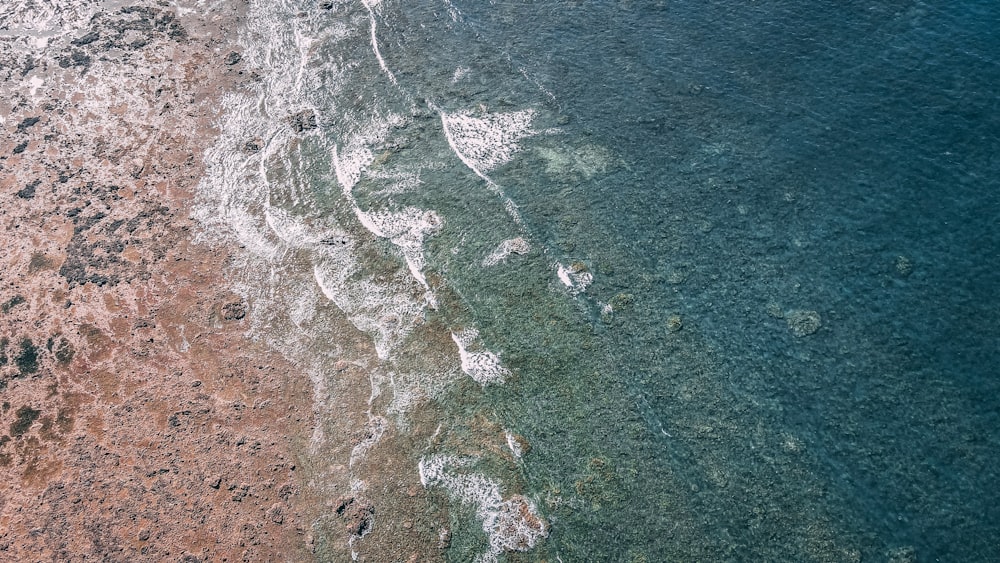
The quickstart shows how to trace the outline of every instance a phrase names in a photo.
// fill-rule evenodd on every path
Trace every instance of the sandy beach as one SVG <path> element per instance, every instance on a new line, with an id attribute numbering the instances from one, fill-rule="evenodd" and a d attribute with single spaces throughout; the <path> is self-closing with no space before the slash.
<path id="1" fill-rule="evenodd" d="M 64 33 L 44 41 L 11 32 L 0 44 L 0 117 L 0 180 L 3 250 L 0 254 L 0 401 L 0 560 L 210 561 L 310 559 L 309 522 L 303 515 L 303 484 L 294 450 L 296 437 L 309 434 L 312 388 L 292 364 L 244 336 L 248 304 L 226 289 L 227 249 L 193 244 L 190 208 L 222 93 L 254 79 L 229 45 L 240 20 L 239 1 L 206 12 L 153 1 L 97 10 L 65 25 Z"/>

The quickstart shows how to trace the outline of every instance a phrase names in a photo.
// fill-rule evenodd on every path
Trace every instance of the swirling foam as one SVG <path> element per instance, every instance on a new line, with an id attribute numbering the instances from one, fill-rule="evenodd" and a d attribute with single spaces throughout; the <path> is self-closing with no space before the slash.
<path id="1" fill-rule="evenodd" d="M 504 500 L 499 483 L 479 473 L 464 470 L 476 463 L 474 458 L 440 454 L 423 457 L 419 463 L 419 476 L 424 487 L 443 487 L 451 497 L 463 504 L 475 506 L 476 514 L 489 541 L 490 549 L 487 553 L 478 555 L 476 561 L 489 562 L 496 561 L 499 555 L 506 551 L 528 551 L 548 535 L 548 524 L 540 517 L 536 504 L 531 500 L 521 495 L 513 495 Z"/>

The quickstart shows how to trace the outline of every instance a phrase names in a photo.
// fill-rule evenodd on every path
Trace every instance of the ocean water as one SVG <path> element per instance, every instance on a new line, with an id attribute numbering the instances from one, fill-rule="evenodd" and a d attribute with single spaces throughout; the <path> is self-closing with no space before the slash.
<path id="1" fill-rule="evenodd" d="M 381 487 L 368 459 L 395 447 L 407 460 L 396 469 L 418 479 L 450 521 L 450 561 L 985 561 L 1000 558 L 1000 384 L 996 373 L 1000 351 L 1000 138 L 1000 5 L 990 2 L 615 1 L 253 0 L 242 38 L 244 60 L 260 77 L 254 87 L 230 96 L 198 207 L 206 238 L 230 238 L 244 247 L 233 277 L 252 305 L 254 332 L 311 368 L 320 422 L 309 446 L 317 457 L 342 455 L 358 494 Z M 336 449 L 345 362 L 363 369 L 365 438 L 348 449 Z M 365 529 L 357 545 L 380 537 Z"/>

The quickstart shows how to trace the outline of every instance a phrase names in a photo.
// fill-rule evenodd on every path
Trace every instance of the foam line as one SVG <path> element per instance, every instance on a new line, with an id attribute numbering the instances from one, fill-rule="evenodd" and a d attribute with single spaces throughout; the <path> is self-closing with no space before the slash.
<path id="1" fill-rule="evenodd" d="M 431 109 L 438 112 L 440 116 L 444 133 L 449 146 L 459 159 L 464 164 L 478 176 L 485 181 L 488 188 L 501 198 L 504 205 L 505 210 L 518 225 L 524 224 L 516 204 L 505 194 L 501 187 L 490 178 L 467 156 L 462 152 L 456 143 L 454 136 L 448 124 L 448 115 L 432 106 Z"/>
<path id="2" fill-rule="evenodd" d="M 431 308 L 437 309 L 437 301 L 423 272 L 424 262 L 422 243 L 425 235 L 434 231 L 440 226 L 441 220 L 432 212 L 423 213 L 414 208 L 407 208 L 402 214 L 372 214 L 361 209 L 353 195 L 353 188 L 365 167 L 363 163 L 371 158 L 371 153 L 366 148 L 349 161 L 342 160 L 338 149 L 335 145 L 331 151 L 336 176 L 342 188 L 343 193 L 356 217 L 363 227 L 376 236 L 388 239 L 401 249 L 409 271 L 413 277 L 425 289 L 425 300 Z"/>
<path id="3" fill-rule="evenodd" d="M 376 14 L 373 8 L 379 4 L 378 0 L 362 0 L 369 13 L 370 19 L 370 32 L 372 49 L 381 69 L 389 78 L 393 85 L 399 86 L 394 75 L 388 67 L 381 53 L 378 45 L 377 34 Z"/>
<path id="4" fill-rule="evenodd" d="M 549 97 L 552 102 L 557 102 L 556 96 L 550 91 L 543 86 L 538 80 L 531 77 L 527 71 L 524 67 L 519 67 L 518 69 L 524 78 L 532 83 L 544 94 Z"/>
<path id="5" fill-rule="evenodd" d="M 295 44 L 298 49 L 300 57 L 295 82 L 295 91 L 302 91 L 302 82 L 308 59 L 308 52 L 312 42 L 311 38 L 303 35 L 298 27 L 293 29 L 296 41 Z"/>
<path id="6" fill-rule="evenodd" d="M 461 370 L 483 386 L 493 383 L 503 383 L 510 375 L 510 371 L 502 365 L 498 356 L 489 350 L 475 351 L 468 351 L 470 346 L 477 345 L 482 348 L 478 341 L 478 331 L 470 328 L 450 335 L 458 348 L 461 362 Z"/>

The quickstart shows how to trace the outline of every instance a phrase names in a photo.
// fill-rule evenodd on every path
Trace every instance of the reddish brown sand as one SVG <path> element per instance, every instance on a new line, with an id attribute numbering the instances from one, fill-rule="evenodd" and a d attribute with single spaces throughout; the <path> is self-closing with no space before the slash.
<path id="1" fill-rule="evenodd" d="M 251 78 L 225 44 L 240 16 L 235 10 L 209 19 L 179 19 L 153 1 L 136 10 L 107 12 L 39 56 L 4 47 L 0 54 L 0 116 L 5 116 L 0 137 L 0 227 L 3 233 L 0 279 L 0 561 L 310 560 L 310 521 L 296 458 L 296 439 L 310 434 L 312 387 L 294 366 L 245 337 L 246 304 L 225 289 L 226 252 L 192 243 L 191 196 L 203 169 L 200 157 L 213 138 L 212 123 L 221 93 Z M 31 96 L 30 77 L 44 77 L 45 83 Z M 99 39 L 67 44 L 96 31 Z"/>

